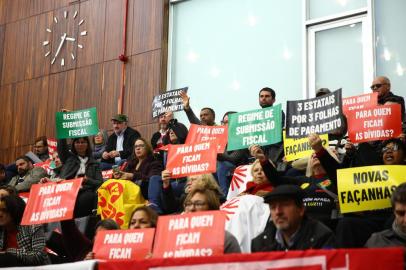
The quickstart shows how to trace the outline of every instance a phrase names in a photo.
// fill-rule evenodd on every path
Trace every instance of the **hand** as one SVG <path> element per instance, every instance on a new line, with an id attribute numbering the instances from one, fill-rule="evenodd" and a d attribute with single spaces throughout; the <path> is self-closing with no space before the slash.
<path id="1" fill-rule="evenodd" d="M 182 98 L 183 104 L 185 110 L 189 110 L 190 108 L 190 97 L 183 91 L 180 92 L 180 97 Z"/>
<path id="2" fill-rule="evenodd" d="M 70 110 L 63 108 L 62 107 L 61 112 L 70 112 Z"/>
<path id="3" fill-rule="evenodd" d="M 119 151 L 116 151 L 114 150 L 109 153 L 109 154 L 111 158 L 119 157 L 120 155 Z"/>
<path id="4" fill-rule="evenodd" d="M 91 260 L 95 258 L 94 255 L 95 255 L 94 252 L 90 251 L 86 256 L 84 259 L 85 260 Z"/>
<path id="5" fill-rule="evenodd" d="M 42 184 L 49 182 L 50 182 L 50 179 L 47 177 L 43 177 L 45 178 L 41 178 L 39 182 Z"/>
<path id="6" fill-rule="evenodd" d="M 115 172 L 113 172 L 112 177 L 115 179 L 122 179 L 121 176 L 122 178 L 123 172 L 117 171 Z"/>
<path id="7" fill-rule="evenodd" d="M 169 170 L 165 170 L 161 173 L 163 185 L 164 189 L 165 188 L 169 187 L 170 183 L 171 176 L 171 172 Z"/>
<path id="8" fill-rule="evenodd" d="M 404 143 L 406 143 L 406 134 L 405 133 L 401 133 L 398 137 L 398 139 L 399 139 Z"/>
<path id="9" fill-rule="evenodd" d="M 312 148 L 316 153 L 322 150 L 323 149 L 322 142 L 322 141 L 319 135 L 315 134 L 310 134 L 308 137 L 309 143 Z"/>
<path id="10" fill-rule="evenodd" d="M 355 151 L 355 147 L 353 143 L 348 139 L 347 140 L 347 141 L 344 147 L 346 151 L 347 154 L 350 154 L 354 152 Z"/>
<path id="11" fill-rule="evenodd" d="M 134 174 L 132 173 L 121 172 L 122 174 L 122 175 L 120 179 L 128 180 L 132 180 L 134 176 Z"/>
<path id="12" fill-rule="evenodd" d="M 259 145 L 252 145 L 249 147 L 250 155 L 261 161 L 265 160 L 266 158 L 266 157 L 263 150 L 262 149 Z"/>
<path id="13" fill-rule="evenodd" d="M 102 158 L 106 160 L 110 159 L 110 154 L 107 152 L 103 152 L 102 154 Z"/>

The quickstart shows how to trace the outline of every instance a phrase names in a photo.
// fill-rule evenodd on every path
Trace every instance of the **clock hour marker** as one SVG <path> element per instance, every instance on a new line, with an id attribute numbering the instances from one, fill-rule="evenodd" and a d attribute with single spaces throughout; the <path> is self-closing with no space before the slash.
<path id="1" fill-rule="evenodd" d="M 54 22 L 57 23 L 58 23 L 58 20 L 55 16 L 54 18 Z"/>
<path id="2" fill-rule="evenodd" d="M 66 38 L 67 41 L 71 41 L 74 42 L 75 40 L 75 38 L 67 37 Z"/>
<path id="3" fill-rule="evenodd" d="M 83 47 L 83 45 L 79 44 L 78 45 L 78 46 L 81 50 Z"/>
<path id="4" fill-rule="evenodd" d="M 84 20 L 83 18 L 79 23 L 78 26 L 79 24 L 79 26 L 83 24 Z"/>
<path id="5" fill-rule="evenodd" d="M 45 55 L 45 57 L 49 56 L 51 52 L 49 50 Z"/>
<path id="6" fill-rule="evenodd" d="M 46 31 L 50 33 L 52 32 L 51 29 L 47 28 Z"/>
<path id="7" fill-rule="evenodd" d="M 71 57 L 74 61 L 75 59 L 75 57 L 73 53 L 71 53 Z"/>
<path id="8" fill-rule="evenodd" d="M 82 31 L 80 35 L 82 36 L 86 36 L 87 35 L 87 31 Z"/>
<path id="9" fill-rule="evenodd" d="M 66 20 L 68 13 L 67 11 L 64 11 L 64 17 Z"/>
<path id="10" fill-rule="evenodd" d="M 45 46 L 49 44 L 49 43 L 48 39 L 47 41 L 43 41 L 43 46 Z"/>
<path id="11" fill-rule="evenodd" d="M 73 17 L 75 19 L 77 17 L 78 11 L 75 11 Z"/>
<path id="12" fill-rule="evenodd" d="M 64 66 L 65 65 L 65 61 L 63 57 L 61 60 L 61 66 Z"/>

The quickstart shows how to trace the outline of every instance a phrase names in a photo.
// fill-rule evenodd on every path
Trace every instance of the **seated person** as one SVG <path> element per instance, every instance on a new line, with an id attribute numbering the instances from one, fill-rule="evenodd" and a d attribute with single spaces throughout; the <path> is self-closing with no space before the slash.
<path id="1" fill-rule="evenodd" d="M 43 161 L 45 161 L 49 159 L 48 146 L 47 138 L 46 136 L 42 136 L 37 138 L 36 137 L 33 147 L 33 152 L 37 157 Z"/>
<path id="2" fill-rule="evenodd" d="M 16 164 L 18 172 L 18 175 L 14 176 L 8 184 L 14 187 L 20 192 L 28 192 L 33 184 L 39 183 L 40 179 L 47 176 L 46 171 L 41 167 L 34 167 L 33 163 L 27 156 L 21 156 L 16 159 Z"/>
<path id="3" fill-rule="evenodd" d="M 93 158 L 98 161 L 100 162 L 102 157 L 102 155 L 106 148 L 107 143 L 108 135 L 106 131 L 102 129 L 99 129 L 99 131 L 93 138 L 94 149 L 93 150 Z"/>
<path id="4" fill-rule="evenodd" d="M 0 186 L 7 185 L 8 185 L 8 180 L 6 174 L 6 169 L 4 165 L 2 164 L 0 164 Z"/>
<path id="5" fill-rule="evenodd" d="M 130 157 L 123 171 L 117 171 L 113 173 L 113 177 L 117 179 L 123 179 L 130 180 L 140 186 L 144 198 L 148 198 L 148 190 L 149 180 L 151 176 L 156 175 L 160 175 L 163 168 L 161 161 L 155 158 L 153 154 L 152 146 L 144 138 L 140 138 L 135 141 L 133 154 Z"/>
<path id="6" fill-rule="evenodd" d="M 129 221 L 128 228 L 129 229 L 136 229 L 151 228 L 155 228 L 157 224 L 158 216 L 158 215 L 154 210 L 147 206 L 140 206 L 135 209 L 132 214 Z"/>
<path id="7" fill-rule="evenodd" d="M 75 205 L 74 216 L 77 217 L 83 217 L 91 214 L 92 210 L 96 208 L 97 200 L 97 189 L 99 188 L 103 181 L 99 162 L 93 159 L 92 154 L 92 150 L 89 138 L 87 137 L 82 137 L 78 138 L 73 138 L 71 145 L 71 150 L 69 150 L 66 139 L 60 139 L 57 143 L 57 150 L 60 159 L 63 165 L 60 171 L 59 178 L 68 180 L 83 177 L 82 187 L 80 188 Z"/>
<path id="8" fill-rule="evenodd" d="M 192 187 L 190 191 L 186 197 L 183 204 L 185 213 L 189 213 L 202 211 L 219 210 L 220 206 L 220 202 L 218 196 L 216 192 L 203 186 L 199 184 L 197 184 Z M 227 231 L 225 231 L 224 248 L 224 254 L 235 253 L 241 253 L 241 250 L 237 240 L 234 235 Z"/>
<path id="9" fill-rule="evenodd" d="M 307 217 L 303 201 L 305 193 L 299 186 L 293 185 L 279 185 L 263 199 L 269 204 L 271 217 L 266 227 L 264 232 L 252 240 L 251 249 L 252 252 L 276 251 L 297 250 L 331 248 L 335 246 L 334 234 L 330 229 L 320 222 Z"/>
<path id="10" fill-rule="evenodd" d="M 20 225 L 25 208 L 25 201 L 16 195 L 8 195 L 0 198 L 0 264 L 2 267 L 29 266 L 42 265 L 50 263 L 48 257 L 44 250 L 45 248 L 45 239 L 43 227 L 42 225 L 36 225 L 26 226 Z"/>
<path id="11" fill-rule="evenodd" d="M 364 246 L 370 248 L 393 247 L 402 247 L 406 250 L 406 183 L 401 183 L 396 189 L 393 193 L 391 198 L 391 202 L 393 211 L 395 218 L 394 222 L 392 224 L 392 228 L 379 232 L 373 233 Z"/>

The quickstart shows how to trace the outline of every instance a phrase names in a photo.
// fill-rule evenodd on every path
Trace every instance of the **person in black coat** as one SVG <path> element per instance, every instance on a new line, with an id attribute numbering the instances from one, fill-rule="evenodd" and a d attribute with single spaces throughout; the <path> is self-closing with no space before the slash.
<path id="1" fill-rule="evenodd" d="M 101 159 L 103 169 L 110 169 L 113 164 L 120 164 L 124 160 L 128 159 L 133 152 L 135 139 L 136 140 L 141 137 L 140 133 L 127 125 L 128 121 L 128 117 L 123 114 L 118 114 L 111 119 L 113 125 L 114 133 L 109 136 L 107 142 L 106 148 L 102 155 L 102 161 Z"/>
<path id="2" fill-rule="evenodd" d="M 83 137 L 79 138 L 73 138 L 70 151 L 65 138 L 58 140 L 57 146 L 57 150 L 60 159 L 63 165 L 60 171 L 59 178 L 62 179 L 73 179 L 83 177 L 83 182 L 78 194 L 75 206 L 74 215 L 76 217 L 83 217 L 91 214 L 93 209 L 95 209 L 97 204 L 97 190 L 103 182 L 100 165 L 92 156 L 92 150 L 90 141 L 88 137 Z"/>
<path id="3" fill-rule="evenodd" d="M 279 185 L 263 199 L 270 205 L 271 215 L 271 219 L 268 223 L 263 233 L 252 240 L 251 251 L 254 252 L 313 249 L 332 248 L 335 246 L 335 240 L 333 232 L 323 224 L 306 216 L 303 202 L 304 192 L 299 186 L 293 185 Z"/>

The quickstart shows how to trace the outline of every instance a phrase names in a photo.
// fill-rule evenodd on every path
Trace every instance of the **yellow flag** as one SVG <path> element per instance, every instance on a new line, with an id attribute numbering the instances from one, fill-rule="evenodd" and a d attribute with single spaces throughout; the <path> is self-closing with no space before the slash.
<path id="1" fill-rule="evenodd" d="M 393 191 L 400 184 L 406 181 L 406 166 L 402 165 L 383 165 L 381 166 L 374 166 L 358 167 L 345 169 L 341 169 L 337 171 L 338 196 L 339 200 L 341 213 L 357 212 L 361 211 L 382 209 L 391 207 L 390 199 Z"/>
<path id="2" fill-rule="evenodd" d="M 109 218 L 114 219 L 121 228 L 126 230 L 129 222 L 130 216 L 134 209 L 146 203 L 145 199 L 143 197 L 139 186 L 132 182 L 127 180 L 110 179 L 104 183 L 98 190 L 98 214 L 100 214 L 102 219 L 106 219 Z"/>

